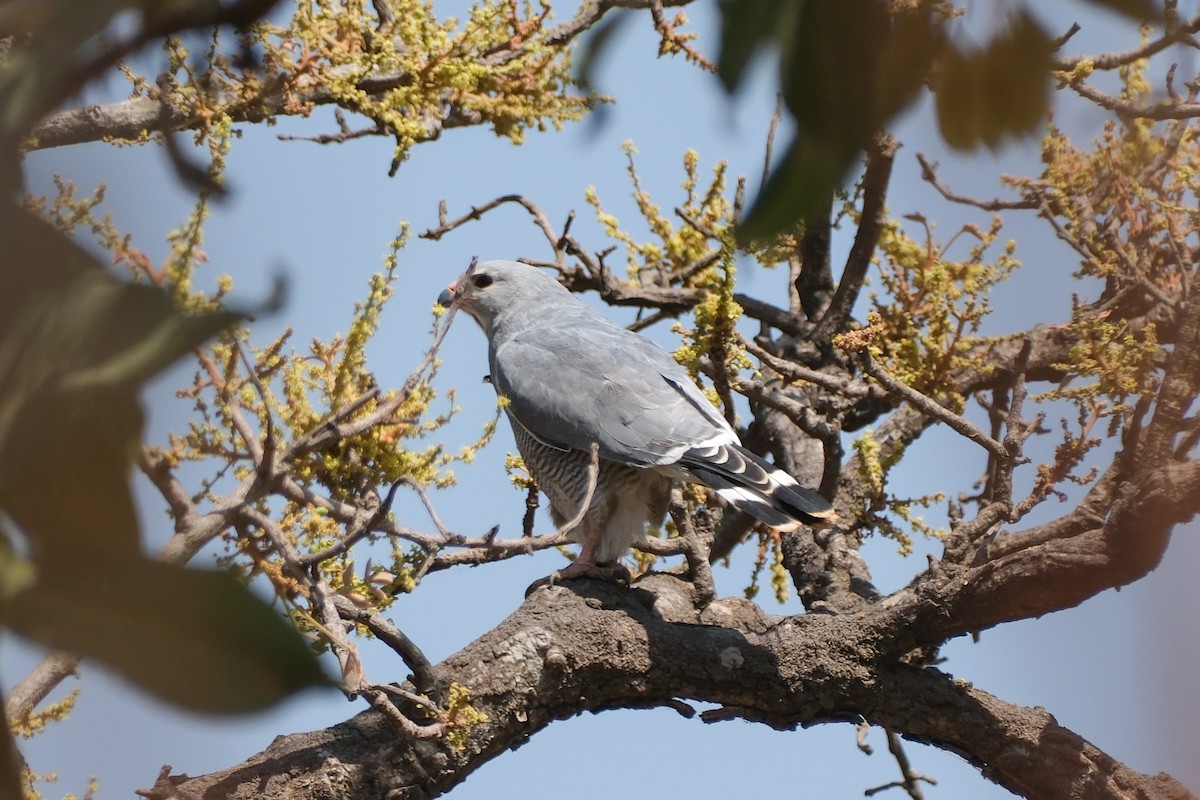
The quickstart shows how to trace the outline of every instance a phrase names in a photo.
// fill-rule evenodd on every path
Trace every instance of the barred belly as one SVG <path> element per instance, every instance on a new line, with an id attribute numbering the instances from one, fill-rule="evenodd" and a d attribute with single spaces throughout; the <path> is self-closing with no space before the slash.
<path id="1" fill-rule="evenodd" d="M 654 470 L 633 467 L 600 458 L 595 490 L 585 518 L 573 533 L 576 541 L 582 542 L 592 530 L 602 530 L 603 534 L 597 554 L 598 564 L 617 561 L 636 542 L 644 541 L 646 523 L 660 524 L 668 507 L 672 478 Z M 532 436 L 520 423 L 510 418 L 517 446 L 530 473 L 540 489 L 548 498 L 551 517 L 556 526 L 561 526 L 574 517 L 587 494 L 591 453 L 578 450 L 563 451 L 545 445 Z"/>

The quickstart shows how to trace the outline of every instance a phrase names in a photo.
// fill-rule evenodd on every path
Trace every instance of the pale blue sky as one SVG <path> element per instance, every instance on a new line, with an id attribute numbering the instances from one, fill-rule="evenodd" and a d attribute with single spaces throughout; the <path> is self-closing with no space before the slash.
<path id="1" fill-rule="evenodd" d="M 620 142 L 634 139 L 643 185 L 666 210 L 679 202 L 683 150 L 697 149 L 705 174 L 722 158 L 755 185 L 774 99 L 770 75 L 759 69 L 743 97 L 727 101 L 712 78 L 677 60 L 657 60 L 648 17 L 628 23 L 599 66 L 599 89 L 619 98 L 600 124 L 579 123 L 559 133 L 530 133 L 527 145 L 517 148 L 483 130 L 458 130 L 416 149 L 394 178 L 387 178 L 392 143 L 381 137 L 332 146 L 276 141 L 277 134 L 333 131 L 329 110 L 271 128 L 246 125 L 229 158 L 232 198 L 216 209 L 206 232 L 206 281 L 229 272 L 241 299 L 264 298 L 274 273 L 286 275 L 291 289 L 286 309 L 261 324 L 255 339 L 262 344 L 285 325 L 296 328 L 295 345 L 343 331 L 401 220 L 409 220 L 415 235 L 401 255 L 397 292 L 368 351 L 371 365 L 383 386 L 399 386 L 427 346 L 431 307 L 438 291 L 476 255 L 482 258 L 547 257 L 549 248 L 522 210 L 506 207 L 434 244 L 414 237 L 436 222 L 437 202 L 444 198 L 452 216 L 501 194 L 522 193 L 539 202 L 557 225 L 576 209 L 575 235 L 595 250 L 604 244 L 582 195 L 593 184 L 610 211 L 632 226 L 636 220 Z M 1160 570 L 1119 593 L 1107 592 L 1071 611 L 986 631 L 977 645 L 960 639 L 947 646 L 945 669 L 1010 702 L 1045 706 L 1064 724 L 1141 772 L 1169 771 L 1197 791 L 1200 783 L 1193 742 L 1200 741 L 1200 705 L 1190 681 L 1200 661 L 1192 584 L 1200 547 L 1196 525 L 1179 530 Z M 861 797 L 864 789 L 896 779 L 896 769 L 877 731 L 874 757 L 859 753 L 849 724 L 784 734 L 739 721 L 708 726 L 663 710 L 612 712 L 556 723 L 521 748 L 486 765 L 453 792 L 454 798 L 559 797 L 559 784 L 577 777 L 571 796 L 607 800 L 617 787 L 624 798 L 735 796 Z M 276 734 L 322 727 L 363 709 L 333 693 L 307 695 L 263 716 L 238 720 L 200 718 L 150 702 L 89 664 L 76 714 L 24 748 L 35 771 L 61 774 L 48 796 L 83 791 L 90 775 L 99 777 L 99 798 L 125 798 L 151 784 L 163 762 L 192 775 L 228 766 L 265 747 Z M 191 207 L 156 147 L 118 148 L 98 144 L 32 154 L 27 165 L 32 189 L 45 192 L 54 172 L 74 180 L 84 192 L 107 181 L 109 211 L 156 260 L 164 254 L 163 235 L 185 219 Z M 459 649 L 519 606 L 525 586 L 562 563 L 553 552 L 496 565 L 435 575 L 393 607 L 392 618 L 436 661 Z M 986 216 L 946 207 L 919 179 L 914 153 L 925 152 L 943 163 L 943 177 L 966 193 L 998 194 L 997 173 L 1037 170 L 1037 142 L 963 161 L 943 153 L 924 103 L 897 126 L 901 149 L 888 208 L 897 215 L 921 211 L 947 235 L 965 220 L 986 223 Z M 1025 267 L 995 297 L 994 333 L 1067 317 L 1073 256 L 1034 222 L 1013 217 L 1008 224 Z M 444 521 L 455 530 L 476 534 L 499 522 L 510 536 L 519 530 L 524 498 L 508 487 L 501 463 L 512 439 L 505 428 L 473 466 L 458 468 L 459 486 L 434 495 Z M 486 369 L 483 338 L 466 319 L 459 320 L 442 351 L 441 389 L 457 387 L 462 412 L 444 435 L 451 448 L 472 441 L 496 407 L 492 390 L 479 382 Z M 914 446 L 897 486 L 914 494 L 965 489 L 983 467 L 977 451 L 951 434 L 934 433 Z M 909 743 L 914 768 L 938 778 L 927 798 L 1008 798 L 955 756 Z M 873 539 L 863 551 L 882 590 L 903 586 L 940 547 L 923 544 L 907 559 L 888 540 Z M 188 408 L 172 396 L 192 371 L 187 367 L 158 382 L 147 395 L 152 441 L 182 427 Z M 1110 42 L 1111 24 L 1078 4 L 1062 4 L 1053 26 L 1084 23 L 1072 52 L 1096 51 Z M 785 275 L 746 268 L 740 275 L 742 291 L 781 298 Z M 383 648 L 366 645 L 368 674 L 380 681 L 404 677 L 404 666 Z M 141 509 L 150 547 L 165 540 L 170 526 L 151 492 L 145 490 Z M 6 638 L 0 673 L 9 686 L 31 662 L 31 653 Z M 716 575 L 720 594 L 738 594 L 749 575 L 749 552 Z M 1094 131 L 1098 115 L 1074 107 L 1060 110 L 1059 121 L 1074 132 Z M 395 510 L 409 526 L 430 528 L 415 498 L 400 495 Z M 715 28 L 710 2 L 687 10 L 707 37 Z M 998 6 L 981 4 L 966 22 L 984 28 Z M 841 231 L 836 252 L 844 255 L 851 232 Z M 650 333 L 669 345 L 669 325 Z"/>

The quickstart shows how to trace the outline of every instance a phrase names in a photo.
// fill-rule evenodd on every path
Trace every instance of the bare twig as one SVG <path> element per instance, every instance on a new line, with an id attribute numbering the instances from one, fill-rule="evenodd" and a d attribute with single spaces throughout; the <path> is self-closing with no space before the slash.
<path id="1" fill-rule="evenodd" d="M 739 345 L 761 360 L 765 365 L 788 381 L 798 381 L 812 383 L 840 396 L 863 396 L 869 392 L 869 387 L 865 383 L 853 381 L 843 376 L 838 376 L 812 369 L 788 360 L 778 357 L 751 340 L 746 340 L 739 332 L 738 337 Z"/>
<path id="2" fill-rule="evenodd" d="M 300 567 L 305 568 L 317 565 L 326 560 L 343 554 L 364 538 L 374 532 L 390 512 L 397 490 L 402 483 L 412 483 L 407 479 L 402 479 L 393 483 L 384 499 L 366 521 L 355 523 L 342 538 L 333 544 L 319 551 L 298 555 L 297 562 Z"/>
<path id="3" fill-rule="evenodd" d="M 361 686 L 361 692 L 371 703 L 373 707 L 382 712 L 391 720 L 401 735 L 416 739 L 431 739 L 441 737 L 447 731 L 447 722 L 440 721 L 426 725 L 419 725 L 404 714 L 393 704 L 389 698 L 387 689 L 384 685 L 372 683 Z"/>
<path id="4" fill-rule="evenodd" d="M 865 796 L 870 797 L 891 788 L 903 788 L 912 800 L 923 800 L 923 793 L 919 784 L 923 781 L 932 785 L 937 785 L 936 779 L 920 774 L 913 770 L 901 743 L 899 735 L 890 730 L 886 731 L 889 750 L 895 759 L 901 771 L 902 777 L 900 781 L 891 782 L 877 787 L 865 790 Z"/>
<path id="5" fill-rule="evenodd" d="M 452 541 L 439 543 L 439 551 L 442 546 L 452 546 L 466 548 L 461 551 L 450 553 L 438 552 L 431 560 L 428 571 L 440 571 L 456 565 L 486 563 L 505 559 L 563 545 L 573 540 L 575 530 L 583 520 L 588 512 L 598 484 L 600 464 L 598 445 L 593 443 L 587 473 L 587 484 L 581 505 L 573 517 L 550 533 L 513 539 L 495 539 L 495 529 L 487 536 L 470 539 L 457 537 Z"/>
<path id="6" fill-rule="evenodd" d="M 759 379 L 744 379 L 738 378 L 731 381 L 732 388 L 750 399 L 764 404 L 782 413 L 807 434 L 824 441 L 837 434 L 836 429 L 810 406 L 795 399 L 784 392 L 777 381 L 770 382 Z M 702 362 L 701 366 L 707 374 L 707 365 Z"/>
<path id="7" fill-rule="evenodd" d="M 937 190 L 946 200 L 959 204 L 972 206 L 985 211 L 993 212 L 1005 210 L 1031 210 L 1039 207 L 1038 201 L 1026 199 L 1009 201 L 997 199 L 983 200 L 959 194 L 953 191 L 937 177 L 938 164 L 928 160 L 924 154 L 918 153 L 916 157 L 921 167 L 923 179 Z"/>
<path id="8" fill-rule="evenodd" d="M 529 213 L 552 246 L 556 246 L 565 236 L 559 236 L 555 231 L 544 211 L 533 201 L 519 194 L 510 194 L 501 196 L 477 206 L 472 206 L 469 212 L 452 220 L 447 217 L 444 200 L 439 206 L 439 222 L 437 226 L 429 228 L 418 235 L 420 238 L 437 241 L 445 235 L 470 222 L 481 219 L 487 213 L 503 205 L 514 204 L 521 206 Z"/>
<path id="9" fill-rule="evenodd" d="M 1090 69 L 1107 71 L 1120 68 L 1151 57 L 1173 45 L 1187 41 L 1190 36 L 1200 32 L 1200 14 L 1185 23 L 1177 22 L 1169 26 L 1162 36 L 1147 41 L 1138 47 L 1125 51 L 1113 52 L 1089 56 L 1056 57 L 1053 61 L 1054 69 L 1068 73 L 1072 72 L 1084 62 L 1088 62 Z"/>
<path id="10" fill-rule="evenodd" d="M 390 620 L 383 617 L 376 611 L 358 607 L 349 598 L 336 593 L 332 599 L 337 612 L 343 619 L 365 625 L 377 639 L 383 642 L 399 655 L 413 673 L 413 683 L 420 692 L 433 693 L 438 691 L 439 684 L 430 662 L 421 649 Z"/>
<path id="11" fill-rule="evenodd" d="M 694 525 L 683 497 L 681 488 L 677 485 L 672 487 L 669 513 L 680 535 L 673 541 L 678 543 L 678 551 L 685 556 L 692 581 L 696 589 L 696 607 L 705 607 L 716 597 L 716 590 L 708 554 L 712 531 L 707 531 L 705 536 Z M 655 540 L 655 544 L 667 544 L 659 540 Z"/>
<path id="12" fill-rule="evenodd" d="M 523 536 L 532 537 L 534 534 L 534 528 L 536 512 L 539 506 L 537 485 L 531 481 L 527 489 L 525 505 L 525 512 L 523 516 L 522 525 Z"/>
<path id="13" fill-rule="evenodd" d="M 856 724 L 856 745 L 860 751 L 867 755 L 872 755 L 875 749 L 866 741 L 870 731 L 870 725 L 865 719 Z"/>
<path id="14" fill-rule="evenodd" d="M 943 422 L 949 427 L 987 450 L 1000 459 L 1008 459 L 1008 452 L 1004 445 L 994 439 L 965 418 L 949 410 L 931 398 L 902 383 L 889 374 L 864 350 L 859 355 L 865 372 L 878 381 L 891 392 L 909 403 L 925 414 Z"/>
<path id="15" fill-rule="evenodd" d="M 764 151 L 763 166 L 760 187 L 766 185 L 769 177 L 775 139 L 779 125 L 782 119 L 783 109 L 783 93 L 777 93 L 774 110 L 769 125 Z"/>

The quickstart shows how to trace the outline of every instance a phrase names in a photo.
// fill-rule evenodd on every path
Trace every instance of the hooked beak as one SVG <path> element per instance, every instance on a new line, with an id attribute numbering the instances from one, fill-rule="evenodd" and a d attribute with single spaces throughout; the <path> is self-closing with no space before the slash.
<path id="1" fill-rule="evenodd" d="M 457 282 L 452 283 L 440 293 L 437 299 L 437 303 L 443 307 L 448 307 L 452 305 L 456 296 Z"/>

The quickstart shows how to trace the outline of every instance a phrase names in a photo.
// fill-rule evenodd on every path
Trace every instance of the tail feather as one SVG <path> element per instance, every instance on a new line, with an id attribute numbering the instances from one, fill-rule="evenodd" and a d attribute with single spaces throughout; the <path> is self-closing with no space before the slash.
<path id="1" fill-rule="evenodd" d="M 836 516 L 830 503 L 819 494 L 800 485 L 786 472 L 775 467 L 740 445 L 724 444 L 694 448 L 680 458 L 679 465 L 687 469 L 696 480 L 713 489 L 733 506 L 753 516 L 769 526 L 785 530 L 794 530 L 802 524 L 817 528 L 828 527 L 835 522 Z"/>

